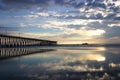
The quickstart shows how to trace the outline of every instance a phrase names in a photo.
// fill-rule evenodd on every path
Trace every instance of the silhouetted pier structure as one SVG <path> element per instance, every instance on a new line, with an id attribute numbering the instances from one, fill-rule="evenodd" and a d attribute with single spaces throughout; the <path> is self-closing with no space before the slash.
<path id="1" fill-rule="evenodd" d="M 57 41 L 44 40 L 31 38 L 22 37 L 18 36 L 14 36 L 8 35 L 0 34 L 0 47 L 15 47 L 28 46 L 45 46 L 56 45 L 57 43 Z"/>

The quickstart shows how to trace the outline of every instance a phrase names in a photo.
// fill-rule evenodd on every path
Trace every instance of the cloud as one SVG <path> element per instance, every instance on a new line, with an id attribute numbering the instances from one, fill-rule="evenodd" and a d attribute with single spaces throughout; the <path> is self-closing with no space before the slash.
<path id="1" fill-rule="evenodd" d="M 19 6 L 23 7 L 21 6 L 24 5 L 24 7 L 28 7 L 38 5 L 36 6 L 40 6 L 38 7 L 45 6 L 43 7 L 47 6 L 48 7 L 51 2 L 53 2 L 58 5 L 66 6 L 70 6 L 76 8 L 81 8 L 86 6 L 88 8 L 100 8 L 107 9 L 105 8 L 109 7 L 113 9 L 117 8 L 116 7 L 120 6 L 120 5 L 119 5 L 120 1 L 115 1 L 107 0 L 109 1 L 105 0 L 101 0 L 103 1 L 97 0 L 84 0 L 86 1 L 82 0 L 1 0 L 2 5 L 5 5 L 6 7 L 9 6 L 9 7 L 13 5 L 17 7 L 14 8 L 19 8 Z"/>
<path id="2" fill-rule="evenodd" d="M 1 0 L 0 8 L 2 9 L 9 10 L 14 9 L 18 10 L 22 8 L 24 10 L 33 10 L 34 13 L 40 17 L 42 16 L 45 17 L 51 17 L 65 19 L 111 19 L 113 18 L 119 20 L 119 17 L 115 17 L 115 15 L 119 14 L 120 8 L 119 4 L 118 6 L 119 1 L 105 0 L 99 1 L 101 0 L 84 0 L 86 1 L 82 0 Z M 61 12 L 63 13 L 59 12 L 61 11 L 57 12 L 58 10 L 62 9 L 63 5 L 64 7 L 64 8 L 68 9 L 68 12 Z M 78 8 L 78 11 L 70 13 L 69 9 L 72 8 L 72 7 L 76 9 L 77 10 Z M 50 12 L 51 8 L 55 8 L 52 6 L 58 7 L 56 8 L 60 8 L 56 11 Z M 60 5 L 60 7 L 56 6 L 59 5 Z M 44 11 L 45 9 L 45 13 Z M 118 13 L 115 13 L 116 12 Z"/>
<path id="3" fill-rule="evenodd" d="M 79 34 L 79 36 L 83 37 L 84 39 L 87 38 L 91 38 L 95 37 L 93 38 L 101 36 L 106 32 L 104 30 L 100 29 L 88 29 L 85 27 L 80 27 L 82 28 L 75 30 L 77 29 L 68 29 L 70 28 L 64 29 L 66 31 L 63 31 L 67 34 Z M 71 33 L 69 33 L 69 32 L 70 32 Z"/>
<path id="4" fill-rule="evenodd" d="M 21 33 L 21 37 L 23 35 L 27 37 L 40 38 L 44 38 L 50 36 L 48 37 L 55 36 L 56 36 L 56 34 L 48 33 Z"/>
<path id="5" fill-rule="evenodd" d="M 86 0 L 87 6 L 92 7 L 97 7 L 105 9 L 106 7 L 104 3 L 102 3 L 102 1 L 97 0 L 99 1 L 95 0 Z"/>
<path id="6" fill-rule="evenodd" d="M 76 8 L 80 7 L 84 5 L 84 0 L 55 0 L 55 3 L 60 5 L 71 6 L 72 6 Z"/>
<path id="7" fill-rule="evenodd" d="M 0 5 L 2 10 L 19 10 L 17 11 L 24 9 L 29 9 L 29 10 L 33 8 L 40 7 L 44 7 L 42 6 L 47 7 L 44 5 L 48 5 L 49 0 L 1 0 L 0 2 L 1 4 Z"/>
<path id="8" fill-rule="evenodd" d="M 44 12 L 40 12 L 36 14 L 39 16 L 48 17 L 49 15 L 49 14 Z"/>
<path id="9" fill-rule="evenodd" d="M 21 27 L 25 27 L 28 26 L 23 23 L 20 23 L 19 27 L 20 26 Z"/>
<path id="10" fill-rule="evenodd" d="M 103 37 L 106 32 L 104 29 L 96 28 L 92 26 L 91 25 L 91 29 L 88 25 L 89 24 L 96 22 L 96 20 L 78 20 L 80 19 L 76 20 L 78 19 L 70 21 L 69 20 L 67 21 L 47 21 L 46 23 L 40 24 L 33 23 L 32 25 L 32 23 L 28 24 L 22 24 L 24 23 L 19 24 L 22 26 L 20 27 L 26 27 L 31 26 L 35 28 L 46 29 L 50 29 L 58 31 L 57 33 L 49 33 L 44 35 L 43 33 L 35 34 L 37 33 L 32 34 L 34 33 L 30 34 L 29 32 L 30 37 L 32 35 L 34 35 L 34 37 L 39 37 L 43 39 L 56 40 L 60 42 L 61 43 L 62 41 L 63 43 L 68 41 L 66 40 L 69 40 L 69 42 L 77 42 L 81 43 L 80 42 L 85 40 L 86 39 L 90 39 L 94 38 Z M 98 20 L 98 22 L 102 22 L 100 21 Z M 26 35 L 26 34 L 27 33 L 23 34 Z"/>
<path id="11" fill-rule="evenodd" d="M 120 36 L 120 26 L 119 22 L 120 18 L 120 7 L 119 3 L 120 1 L 116 0 L 0 0 L 0 13 L 1 18 L 0 20 L 0 24 L 6 26 L 16 26 L 20 27 L 20 32 L 22 32 L 21 34 L 26 35 L 24 36 L 30 35 L 28 36 L 33 35 L 40 38 L 54 40 L 54 39 L 59 41 L 62 42 L 64 42 L 63 41 L 67 43 L 67 41 L 74 42 L 79 42 L 77 43 L 83 42 L 87 40 L 92 42 L 92 40 L 96 39 L 96 43 L 99 37 L 101 41 L 102 42 L 107 41 L 106 38 L 110 39 L 111 38 Z M 32 32 L 30 33 L 31 30 L 33 30 L 37 33 Z M 104 37 L 105 39 L 105 40 L 103 39 Z M 44 34 L 42 33 L 45 32 Z"/>
<path id="12" fill-rule="evenodd" d="M 115 37 L 116 36 L 112 37 L 106 38 L 102 38 L 90 39 L 88 41 L 95 43 L 93 42 L 102 43 L 120 43 L 120 37 L 119 36 Z M 86 41 L 87 41 L 87 40 L 86 39 Z"/>
<path id="13" fill-rule="evenodd" d="M 105 38 L 118 37 L 120 36 L 120 30 L 119 32 L 120 28 L 118 27 L 108 27 L 110 28 L 106 29 L 106 34 L 104 36 Z"/>
<path id="14" fill-rule="evenodd" d="M 120 20 L 120 17 L 116 17 L 115 20 Z"/>
<path id="15" fill-rule="evenodd" d="M 48 24 L 55 26 L 60 26 L 65 27 L 63 26 L 68 26 L 68 27 L 72 25 L 80 25 L 84 26 L 92 22 L 96 22 L 96 20 L 87 20 L 77 19 L 73 19 L 75 20 L 71 20 L 61 21 L 48 21 Z"/>
<path id="16" fill-rule="evenodd" d="M 19 6 L 19 4 L 23 5 L 27 4 L 28 5 L 47 5 L 47 4 L 49 0 L 3 0 L 1 1 L 5 4 L 11 5 L 14 4 L 18 4 Z"/>
<path id="17" fill-rule="evenodd" d="M 120 24 L 108 24 L 109 27 L 120 27 Z"/>

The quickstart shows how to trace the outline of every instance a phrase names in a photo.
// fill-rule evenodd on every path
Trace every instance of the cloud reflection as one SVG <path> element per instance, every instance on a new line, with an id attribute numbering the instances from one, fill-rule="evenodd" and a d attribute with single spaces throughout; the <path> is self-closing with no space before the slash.
<path id="1" fill-rule="evenodd" d="M 32 59 L 32 57 L 35 57 L 34 61 L 35 59 L 35 61 L 38 60 L 43 60 L 45 61 L 36 62 L 38 63 L 31 65 L 31 64 L 29 65 L 28 63 L 27 67 L 30 69 L 36 69 L 48 71 L 60 71 L 64 70 L 73 71 L 79 71 L 77 72 L 82 71 L 103 71 L 104 69 L 102 65 L 99 65 L 99 63 L 101 63 L 105 61 L 106 59 L 106 57 L 104 56 L 105 55 L 100 53 L 102 52 L 95 49 L 96 50 L 75 50 L 59 49 L 56 51 L 48 52 L 44 54 L 38 55 L 40 54 L 33 55 L 28 57 L 26 56 L 27 59 Z M 22 69 L 26 68 L 26 66 L 24 66 L 23 64 L 21 65 Z M 91 66 L 91 64 L 95 65 L 94 64 L 96 65 L 94 66 Z M 97 64 L 98 66 L 97 68 L 96 66 Z M 55 54 L 58 53 L 60 54 Z M 33 59 L 32 61 L 34 62 Z M 49 56 L 48 54 L 49 52 Z"/>

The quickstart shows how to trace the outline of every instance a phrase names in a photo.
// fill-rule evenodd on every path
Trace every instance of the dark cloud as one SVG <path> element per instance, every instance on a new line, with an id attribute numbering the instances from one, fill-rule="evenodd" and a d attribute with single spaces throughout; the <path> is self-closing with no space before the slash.
<path id="1" fill-rule="evenodd" d="M 81 28 L 81 26 L 84 26 L 82 25 L 68 25 L 68 28 L 72 28 L 77 30 Z"/>
<path id="2" fill-rule="evenodd" d="M 97 7 L 106 8 L 105 4 L 104 3 L 100 3 L 102 2 L 98 0 L 92 1 L 94 0 L 84 0 L 86 1 L 78 0 L 80 1 L 76 0 L 67 0 L 69 1 L 63 0 L 55 0 L 56 5 L 57 4 L 64 5 L 69 6 L 67 5 L 72 6 L 76 8 L 79 8 L 85 6 L 93 7 Z M 87 5 L 84 4 L 87 3 Z"/>
<path id="3" fill-rule="evenodd" d="M 56 5 L 57 4 L 61 4 L 61 5 L 65 4 L 64 0 L 55 0 Z"/>
<path id="4" fill-rule="evenodd" d="M 111 0 L 114 1 L 119 1 L 117 0 Z"/>
<path id="5" fill-rule="evenodd" d="M 96 22 L 92 22 L 87 25 L 91 28 L 100 29 L 107 29 L 108 28 L 107 24 L 103 22 L 103 23 L 98 22 L 97 20 Z"/>
<path id="6" fill-rule="evenodd" d="M 105 0 L 0 0 L 0 9 L 4 9 L 2 10 L 7 9 L 12 9 L 10 8 L 19 9 L 21 8 L 28 9 L 34 6 L 45 7 L 49 7 L 49 3 L 52 1 L 54 1 L 56 5 L 60 5 L 69 7 L 70 6 L 75 8 L 79 8 L 86 7 L 87 9 L 94 8 L 100 8 L 107 9 L 105 8 L 109 7 L 109 9 L 113 10 L 115 12 L 119 12 L 120 11 L 120 7 L 116 6 L 115 5 L 114 3 L 110 3 L 107 5 L 106 6 L 104 2 L 103 1 Z M 112 0 L 115 1 L 117 0 Z"/>
<path id="7" fill-rule="evenodd" d="M 120 20 L 120 17 L 115 17 L 114 20 Z"/>
<path id="8" fill-rule="evenodd" d="M 26 9 L 27 7 L 27 9 L 33 7 L 33 6 L 37 6 L 42 7 L 40 6 L 44 7 L 48 7 L 50 2 L 52 1 L 56 2 L 54 3 L 58 5 L 70 6 L 78 8 L 84 5 L 84 2 L 81 2 L 77 3 L 76 0 L 68 0 L 70 1 L 62 0 L 1 0 L 0 2 L 0 4 L 1 2 L 0 7 L 2 7 L 10 9 L 12 8 L 17 9 L 22 8 Z M 4 5 L 1 5 L 2 4 Z"/>
<path id="9" fill-rule="evenodd" d="M 86 12 L 74 11 L 69 11 L 66 13 L 67 12 L 61 14 L 65 14 L 57 17 L 57 18 L 62 19 L 86 19 L 84 20 L 88 19 L 99 20 L 120 20 L 120 17 L 118 16 L 115 15 L 119 15 L 120 13 L 112 12 L 113 13 L 109 12 L 105 12 L 105 13 L 103 11 L 103 13 L 100 13 L 96 11 L 97 12 L 88 12 L 90 13 Z M 89 14 L 89 16 L 85 16 L 88 15 Z M 103 14 L 104 13 L 105 14 L 104 15 Z M 107 16 L 103 16 L 105 15 Z"/>
<path id="10" fill-rule="evenodd" d="M 63 0 L 55 0 L 55 3 L 60 5 L 71 6 L 77 8 L 84 6 L 84 2 L 81 1 L 81 0 L 78 2 L 75 0 L 67 0 L 69 1 Z"/>
<path id="11" fill-rule="evenodd" d="M 60 37 L 65 38 L 69 38 L 81 36 L 80 35 L 76 33 L 72 33 L 70 34 L 65 34 L 60 36 Z"/>
<path id="12" fill-rule="evenodd" d="M 120 7 L 119 6 L 115 6 L 114 2 L 113 4 L 107 6 L 111 7 L 108 9 L 110 9 L 114 12 L 120 12 Z"/>
<path id="13" fill-rule="evenodd" d="M 107 38 L 112 37 L 120 36 L 120 28 L 116 26 L 113 27 L 108 29 L 106 29 L 106 34 L 103 36 Z"/>
<path id="14" fill-rule="evenodd" d="M 4 10 L 4 8 L 1 4 L 0 6 L 0 10 Z"/>
<path id="15" fill-rule="evenodd" d="M 87 15 L 86 17 L 87 13 L 85 13 L 82 15 L 76 15 L 72 16 L 74 15 L 69 15 L 69 12 L 67 16 L 61 16 L 58 18 L 71 19 L 106 19 L 108 18 L 104 18 L 101 13 L 95 14 L 91 14 L 88 18 Z M 77 14 L 82 14 L 80 12 Z"/>
<path id="16" fill-rule="evenodd" d="M 106 19 L 113 19 L 116 15 L 116 13 L 110 13 L 112 14 L 108 14 L 105 18 Z"/>
<path id="17" fill-rule="evenodd" d="M 103 17 L 101 13 L 98 13 L 96 16 L 97 18 L 102 19 Z"/>
<path id="18" fill-rule="evenodd" d="M 0 10 L 11 10 L 11 9 L 15 10 L 26 9 L 28 10 L 34 7 L 36 8 L 37 7 L 49 7 L 49 5 L 50 1 L 54 1 L 56 5 L 59 5 L 69 7 L 71 6 L 72 7 L 79 9 L 84 7 L 86 9 L 83 12 L 83 13 L 79 11 L 68 11 L 66 15 L 66 12 L 65 15 L 57 16 L 53 16 L 60 19 L 101 19 L 101 20 L 105 19 L 109 19 L 120 20 L 120 18 L 119 17 L 115 17 L 118 12 L 119 14 L 120 8 L 119 6 L 115 6 L 115 4 L 114 3 L 110 3 L 106 5 L 102 2 L 105 0 L 1 0 L 0 3 L 1 3 L 0 6 Z M 102 13 L 95 13 L 100 10 L 98 9 L 100 8 L 104 9 L 102 10 L 108 13 L 112 10 L 113 13 L 108 14 L 105 18 Z M 90 9 L 93 9 L 97 11 L 95 12 L 91 12 L 92 14 L 91 13 L 89 17 L 85 15 L 90 12 L 86 12 Z M 109 7 L 110 10 L 108 11 L 105 10 L 108 9 L 107 7 Z M 39 8 L 41 9 L 47 9 L 45 8 Z M 39 13 L 40 11 L 40 10 L 38 11 Z M 41 10 L 41 12 L 42 11 L 44 10 Z M 72 14 L 74 15 L 69 15 Z"/>
<path id="19" fill-rule="evenodd" d="M 42 7 L 46 5 L 48 5 L 49 0 L 1 0 L 0 3 L 0 9 L 3 10 L 11 10 L 11 9 L 15 10 L 26 9 L 30 9 L 36 6 L 37 7 Z"/>
<path id="20" fill-rule="evenodd" d="M 79 8 L 84 6 L 85 3 L 82 2 L 77 4 L 76 3 L 75 8 Z"/>
<path id="21" fill-rule="evenodd" d="M 102 29 L 106 31 L 106 33 L 104 35 L 105 38 L 115 37 L 116 36 L 120 36 L 120 27 L 118 26 L 109 27 L 110 24 L 119 24 L 119 21 L 107 20 L 103 20 L 101 23 L 97 21 L 95 22 L 93 22 L 88 24 L 89 28 Z"/>
<path id="22" fill-rule="evenodd" d="M 86 0 L 87 4 L 87 6 L 93 7 L 97 7 L 104 8 L 105 10 L 106 7 L 104 3 L 102 3 L 102 0 Z"/>
<path id="23" fill-rule="evenodd" d="M 8 4 L 47 4 L 49 0 L 2 0 L 3 3 Z"/>
<path id="24" fill-rule="evenodd" d="M 120 12 L 120 6 L 116 6 L 114 2 L 117 0 L 113 0 L 113 2 L 106 1 L 107 5 L 103 2 L 106 0 L 78 0 L 80 1 L 76 0 L 66 0 L 68 1 L 64 0 L 55 0 L 55 3 L 61 5 L 67 6 L 71 6 L 75 8 L 79 8 L 86 7 L 86 9 L 94 8 L 98 9 L 96 8 L 101 8 L 105 10 L 108 9 L 112 10 L 114 12 Z"/>

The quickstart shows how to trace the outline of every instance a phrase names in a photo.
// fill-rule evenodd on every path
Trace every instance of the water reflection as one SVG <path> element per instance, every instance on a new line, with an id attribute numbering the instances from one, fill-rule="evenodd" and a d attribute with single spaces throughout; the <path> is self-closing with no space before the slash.
<path id="1" fill-rule="evenodd" d="M 2 59 L 14 57 L 26 55 L 38 53 L 46 52 L 50 51 L 54 51 L 56 49 L 46 49 L 36 48 L 28 47 L 30 48 L 25 47 L 27 48 L 0 48 L 0 59 Z"/>
<path id="2" fill-rule="evenodd" d="M 30 52 L 26 54 L 28 54 L 32 52 L 33 54 L 29 55 L 20 57 L 18 58 L 14 58 L 0 61 L 0 79 L 3 80 L 45 80 L 119 80 L 120 78 L 120 55 L 119 48 L 95 47 L 56 47 L 49 48 L 32 48 L 28 49 L 26 48 L 25 50 L 21 48 L 22 49 L 17 50 L 7 49 L 8 51 L 9 52 L 5 54 L 23 54 L 23 52 Z M 1 50 L 1 52 L 7 52 L 7 51 Z M 115 54 L 114 55 L 114 50 L 117 53 Z M 15 52 L 13 53 L 13 51 L 17 51 Z M 37 52 L 38 54 L 34 54 Z M 38 53 L 43 53 L 41 54 Z"/>

